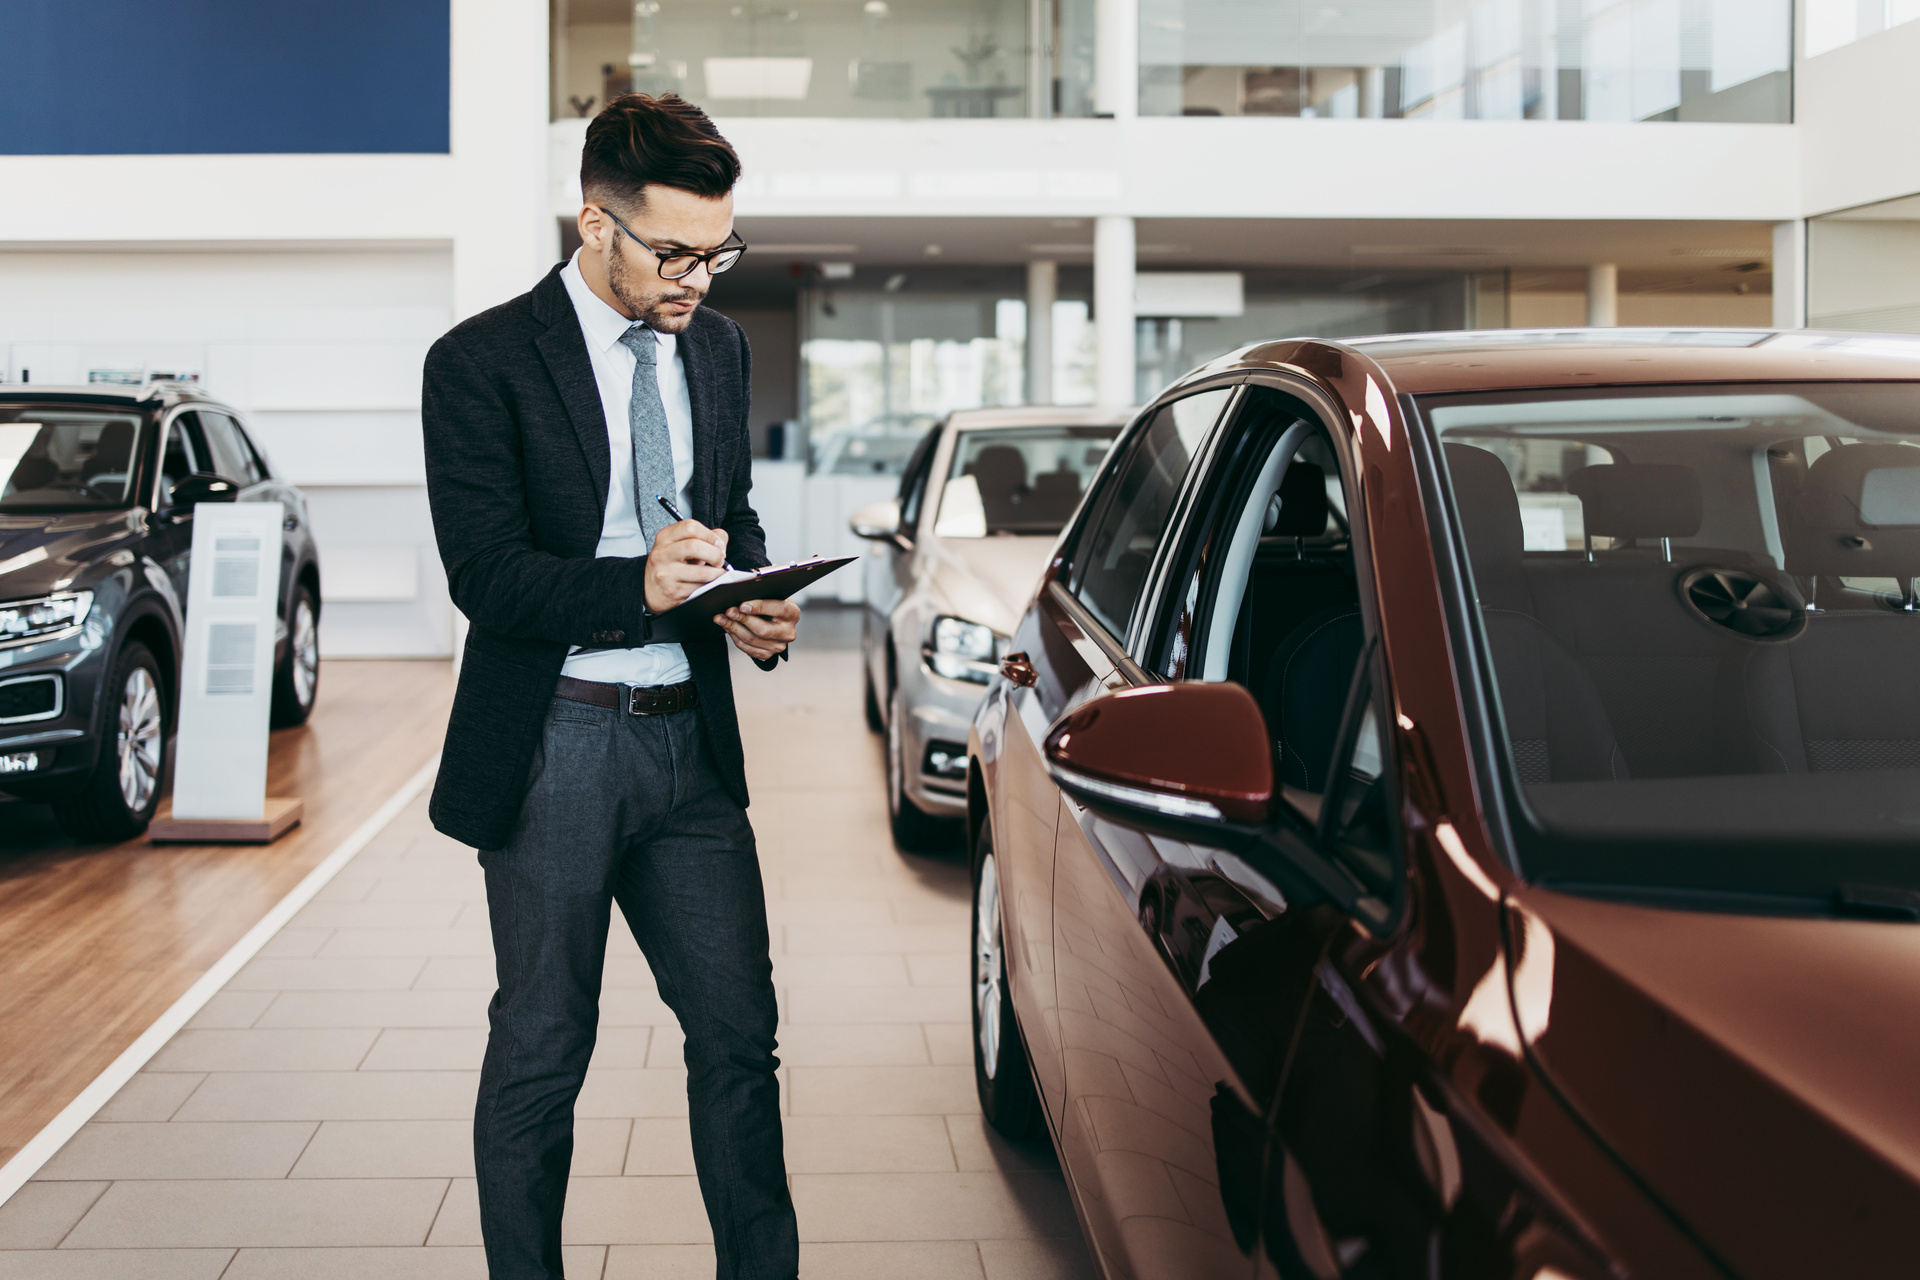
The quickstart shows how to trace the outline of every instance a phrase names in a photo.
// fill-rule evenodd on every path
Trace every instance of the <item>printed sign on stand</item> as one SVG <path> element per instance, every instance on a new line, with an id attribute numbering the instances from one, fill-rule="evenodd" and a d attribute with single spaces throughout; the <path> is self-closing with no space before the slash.
<path id="1" fill-rule="evenodd" d="M 300 820 L 300 801 L 265 796 L 283 513 L 278 502 L 201 503 L 194 510 L 179 721 L 171 814 L 154 822 L 149 834 L 154 841 L 270 841 Z"/>

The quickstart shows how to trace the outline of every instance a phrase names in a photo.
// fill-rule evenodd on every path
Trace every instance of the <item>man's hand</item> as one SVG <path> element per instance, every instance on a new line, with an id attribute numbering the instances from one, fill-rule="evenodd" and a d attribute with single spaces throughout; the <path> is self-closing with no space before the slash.
<path id="1" fill-rule="evenodd" d="M 653 613 L 662 613 L 686 601 L 694 590 L 720 575 L 723 569 L 728 536 L 725 530 L 712 530 L 695 520 L 683 520 L 660 529 L 647 558 L 644 585 L 647 606 Z"/>
<path id="2" fill-rule="evenodd" d="M 748 601 L 714 618 L 714 622 L 728 632 L 737 648 L 750 657 L 764 661 L 784 651 L 795 639 L 800 610 L 794 602 L 781 600 Z"/>

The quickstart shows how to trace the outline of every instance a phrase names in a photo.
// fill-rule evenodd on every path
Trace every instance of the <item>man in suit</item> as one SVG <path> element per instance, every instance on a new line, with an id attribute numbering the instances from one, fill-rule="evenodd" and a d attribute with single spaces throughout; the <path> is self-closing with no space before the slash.
<path id="1" fill-rule="evenodd" d="M 581 250 L 528 293 L 460 324 L 436 343 L 426 359 L 423 410 L 430 505 L 453 599 L 472 624 L 430 812 L 437 829 L 480 850 L 498 974 L 475 1118 L 475 1156 L 486 1257 L 494 1280 L 558 1280 L 574 1103 L 594 1046 L 611 904 L 618 903 L 684 1033 L 694 1157 L 723 1279 L 795 1280 L 798 1236 L 783 1163 L 768 929 L 730 683 L 727 639 L 769 671 L 794 639 L 798 609 L 787 601 L 749 602 L 716 618 L 711 632 L 679 643 L 649 643 L 653 621 L 723 569 L 767 564 L 763 531 L 750 504 L 749 351 L 737 325 L 700 305 L 714 277 L 739 258 L 731 211 L 739 160 L 703 112 L 674 96 L 625 95 L 589 125 L 582 162 Z"/>

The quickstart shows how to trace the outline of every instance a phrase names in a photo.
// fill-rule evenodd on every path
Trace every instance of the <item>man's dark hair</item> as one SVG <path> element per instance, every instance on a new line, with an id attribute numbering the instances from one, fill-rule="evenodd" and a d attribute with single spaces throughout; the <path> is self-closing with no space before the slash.
<path id="1" fill-rule="evenodd" d="M 594 202 L 611 202 L 625 209 L 637 209 L 643 202 L 642 188 L 650 184 L 662 184 L 713 199 L 727 194 L 738 180 L 741 166 L 737 154 L 703 110 L 674 94 L 655 96 L 633 93 L 614 98 L 588 126 L 582 155 L 581 182 L 584 199 Z"/>

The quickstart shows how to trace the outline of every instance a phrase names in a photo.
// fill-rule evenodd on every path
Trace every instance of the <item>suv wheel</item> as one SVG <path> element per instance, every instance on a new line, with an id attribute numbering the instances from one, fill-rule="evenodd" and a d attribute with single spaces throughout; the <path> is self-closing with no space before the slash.
<path id="1" fill-rule="evenodd" d="M 972 931 L 973 977 L 973 1053 L 977 1093 L 983 1113 L 994 1129 L 1007 1138 L 1018 1140 L 1032 1135 L 1038 1126 L 1037 1095 L 1008 990 L 997 865 L 988 828 L 983 824 L 974 859 Z"/>
<path id="2" fill-rule="evenodd" d="M 918 808 L 906 791 L 905 777 L 909 762 L 905 759 L 904 736 L 905 711 L 903 694 L 897 686 L 891 691 L 886 720 L 886 782 L 891 836 L 901 850 L 915 851 L 937 847 L 947 835 L 947 825 Z"/>
<path id="3" fill-rule="evenodd" d="M 95 769 L 75 795 L 55 806 L 55 817 L 70 836 L 83 841 L 123 841 L 145 831 L 157 806 L 166 758 L 167 706 L 158 662 L 144 644 L 130 643 L 121 653 L 102 692 L 113 700 L 106 710 L 106 728 L 112 736 L 103 741 Z"/>
<path id="4" fill-rule="evenodd" d="M 275 670 L 270 724 L 276 729 L 306 723 L 315 702 L 319 672 L 317 633 L 317 605 L 312 588 L 302 584 L 298 590 L 290 619 L 287 652 L 284 660 Z"/>

